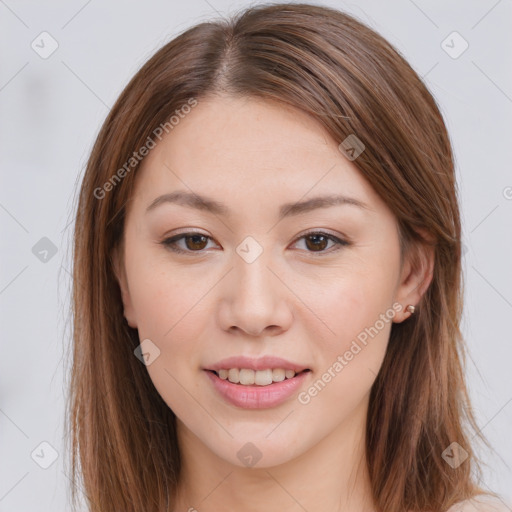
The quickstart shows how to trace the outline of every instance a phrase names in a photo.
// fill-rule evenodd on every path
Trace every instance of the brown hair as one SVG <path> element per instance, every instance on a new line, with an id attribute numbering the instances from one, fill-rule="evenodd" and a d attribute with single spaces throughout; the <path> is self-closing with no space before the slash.
<path id="1" fill-rule="evenodd" d="M 452 151 L 445 124 L 435 100 L 407 62 L 384 38 L 348 14 L 326 7 L 291 3 L 261 5 L 247 9 L 230 19 L 201 23 L 183 32 L 160 49 L 128 83 L 104 122 L 88 161 L 79 196 L 74 237 L 73 302 L 73 357 L 69 400 L 72 482 L 82 476 L 84 492 L 91 511 L 166 511 L 177 485 L 180 469 L 174 414 L 155 390 L 146 369 L 133 354 L 140 342 L 137 331 L 129 327 L 124 319 L 121 296 L 112 265 L 112 252 L 122 240 L 126 207 L 132 196 L 138 162 L 126 163 L 181 106 L 218 93 L 275 100 L 305 112 L 324 127 L 338 144 L 354 133 L 364 144 L 366 150 L 353 162 L 397 217 L 402 252 L 428 241 L 419 234 L 423 232 L 436 248 L 432 281 L 410 320 L 392 326 L 386 357 L 371 391 L 366 432 L 367 461 L 375 503 L 379 511 L 444 511 L 451 505 L 481 492 L 470 475 L 476 461 L 466 428 L 477 430 L 464 382 L 462 337 L 459 329 L 462 307 L 461 230 Z M 470 457 L 454 469 L 441 456 L 452 441 L 460 444 Z"/>

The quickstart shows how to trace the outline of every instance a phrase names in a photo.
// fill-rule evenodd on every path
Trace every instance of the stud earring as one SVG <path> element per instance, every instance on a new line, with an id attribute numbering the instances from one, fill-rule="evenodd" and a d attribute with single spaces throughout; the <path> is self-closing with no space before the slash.
<path id="1" fill-rule="evenodd" d="M 406 308 L 406 309 L 409 313 L 414 314 L 415 310 L 415 307 L 412 305 L 408 305 Z"/>

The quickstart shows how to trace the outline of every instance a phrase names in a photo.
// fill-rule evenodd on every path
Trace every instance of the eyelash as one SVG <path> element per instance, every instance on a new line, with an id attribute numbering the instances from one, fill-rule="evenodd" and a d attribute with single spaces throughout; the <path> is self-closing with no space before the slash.
<path id="1" fill-rule="evenodd" d="M 161 244 L 173 251 L 173 252 L 182 254 L 191 253 L 204 253 L 204 249 L 195 251 L 178 248 L 175 244 L 182 239 L 194 236 L 203 236 L 212 241 L 212 238 L 199 232 L 187 232 L 163 240 Z M 312 254 L 321 256 L 325 254 L 329 254 L 340 250 L 342 247 L 351 245 L 351 243 L 328 233 L 317 231 L 311 231 L 296 239 L 295 243 L 302 239 L 312 235 L 319 235 L 327 238 L 335 243 L 337 247 L 333 250 L 313 251 L 306 251 Z"/>

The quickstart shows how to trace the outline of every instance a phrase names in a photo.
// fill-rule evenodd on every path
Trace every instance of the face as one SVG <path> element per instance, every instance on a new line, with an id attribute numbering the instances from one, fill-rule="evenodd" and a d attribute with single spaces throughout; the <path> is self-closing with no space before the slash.
<path id="1" fill-rule="evenodd" d="M 300 456 L 332 434 L 364 421 L 369 391 L 383 361 L 392 324 L 408 317 L 404 306 L 418 302 L 417 291 L 407 262 L 400 268 L 399 240 L 395 216 L 322 128 L 305 114 L 269 101 L 218 97 L 199 101 L 197 106 L 149 153 L 137 175 L 136 188 L 126 216 L 123 250 L 117 256 L 116 272 L 122 288 L 125 316 L 130 326 L 137 328 L 144 352 L 148 353 L 147 369 L 157 391 L 177 416 L 180 436 L 191 436 L 217 457 L 239 466 L 247 465 L 247 456 L 261 457 L 258 467 L 270 467 Z M 336 196 L 343 199 L 331 202 L 312 199 Z"/>

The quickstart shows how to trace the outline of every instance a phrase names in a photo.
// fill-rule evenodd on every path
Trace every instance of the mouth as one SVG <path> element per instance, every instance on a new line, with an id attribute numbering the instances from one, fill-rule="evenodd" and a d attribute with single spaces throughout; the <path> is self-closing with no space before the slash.
<path id="1" fill-rule="evenodd" d="M 297 371 L 293 370 L 276 369 L 258 370 L 233 368 L 227 369 L 222 369 L 215 370 L 205 369 L 204 372 L 213 388 L 226 403 L 241 409 L 267 409 L 279 406 L 287 402 L 305 386 L 311 370 L 307 369 Z"/>
<path id="2" fill-rule="evenodd" d="M 289 401 L 301 388 L 305 386 L 313 369 L 296 361 L 292 361 L 268 354 L 255 358 L 244 356 L 235 356 L 224 359 L 203 368 L 204 372 L 213 388 L 226 402 L 236 407 L 246 409 L 266 409 L 279 406 Z"/>
<path id="3" fill-rule="evenodd" d="M 220 379 L 244 387 L 264 387 L 285 381 L 295 379 L 302 374 L 312 371 L 307 368 L 303 370 L 299 371 L 281 368 L 271 368 L 260 370 L 256 370 L 245 368 L 227 368 L 216 370 L 205 370 L 215 375 Z"/>

